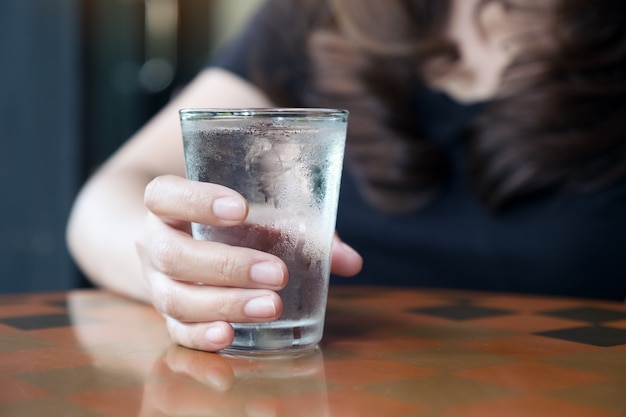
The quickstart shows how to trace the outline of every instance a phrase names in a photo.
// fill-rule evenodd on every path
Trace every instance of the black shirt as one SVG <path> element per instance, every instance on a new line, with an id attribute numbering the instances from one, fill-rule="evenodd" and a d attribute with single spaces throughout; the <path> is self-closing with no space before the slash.
<path id="1" fill-rule="evenodd" d="M 552 294 L 620 299 L 626 298 L 626 181 L 601 191 L 583 194 L 563 193 L 547 195 L 524 201 L 498 212 L 492 212 L 484 208 L 472 193 L 463 174 L 464 128 L 481 110 L 481 104 L 467 105 L 458 103 L 442 92 L 423 89 L 414 97 L 414 116 L 419 118 L 425 136 L 443 146 L 449 154 L 451 162 L 451 178 L 439 195 L 427 207 L 406 215 L 390 215 L 380 212 L 368 205 L 359 193 L 352 178 L 344 171 L 337 222 L 337 231 L 343 239 L 361 253 L 364 259 L 364 270 L 348 283 L 472 289 Z M 263 7 L 239 38 L 217 56 L 212 63 L 251 81 L 254 68 L 249 66 L 250 58 L 261 44 L 276 43 L 275 56 L 262 57 L 263 71 L 271 71 L 276 64 L 276 71 L 283 71 L 291 65 L 277 33 L 297 24 L 297 13 L 288 6 L 294 2 L 270 1 Z M 286 83 L 285 89 L 298 89 L 297 70 Z M 333 283 L 346 283 L 345 278 L 333 279 Z M 293 104 L 277 102 L 279 106 Z"/>

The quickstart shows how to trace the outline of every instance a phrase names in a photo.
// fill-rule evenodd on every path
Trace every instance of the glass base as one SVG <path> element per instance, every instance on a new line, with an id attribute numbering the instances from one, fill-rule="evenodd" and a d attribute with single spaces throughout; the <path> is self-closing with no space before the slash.
<path id="1" fill-rule="evenodd" d="M 220 352 L 231 355 L 242 356 L 291 356 L 305 354 L 315 348 L 321 339 L 323 328 L 323 321 L 309 319 L 297 321 L 280 320 L 275 322 L 255 324 L 242 324 L 234 323 L 235 336 L 232 345 Z"/>

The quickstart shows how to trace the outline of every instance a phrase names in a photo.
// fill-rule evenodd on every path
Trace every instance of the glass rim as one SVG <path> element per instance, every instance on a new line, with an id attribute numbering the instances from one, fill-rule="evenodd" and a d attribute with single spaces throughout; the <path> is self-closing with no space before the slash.
<path id="1" fill-rule="evenodd" d="M 349 113 L 348 110 L 343 109 L 323 108 L 292 108 L 272 107 L 270 108 L 183 108 L 179 110 L 180 120 L 222 119 L 220 120 L 262 117 L 271 118 L 301 118 L 340 119 L 346 119 Z"/>

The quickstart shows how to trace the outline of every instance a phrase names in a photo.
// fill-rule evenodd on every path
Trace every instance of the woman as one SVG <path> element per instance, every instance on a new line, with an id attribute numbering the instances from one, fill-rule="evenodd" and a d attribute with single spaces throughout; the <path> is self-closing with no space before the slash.
<path id="1" fill-rule="evenodd" d="M 213 351 L 229 346 L 234 334 L 228 322 L 273 320 L 281 314 L 281 300 L 274 292 L 284 286 L 289 275 L 283 262 L 269 254 L 190 239 L 189 221 L 215 225 L 233 225 L 244 221 L 247 203 L 234 191 L 212 184 L 185 181 L 177 109 L 184 107 L 255 107 L 288 106 L 341 107 L 351 111 L 344 177 L 337 224 L 339 235 L 356 248 L 357 252 L 337 238 L 333 247 L 333 274 L 347 276 L 360 272 L 358 283 L 470 288 L 620 298 L 626 296 L 626 179 L 626 33 L 626 5 L 620 0 L 515 0 L 390 0 L 269 0 L 240 38 L 184 91 L 113 156 L 86 185 L 77 200 L 68 227 L 68 243 L 78 263 L 94 283 L 152 303 L 165 317 L 172 340 L 189 347 Z M 191 286 L 185 282 L 203 282 L 204 286 Z"/>

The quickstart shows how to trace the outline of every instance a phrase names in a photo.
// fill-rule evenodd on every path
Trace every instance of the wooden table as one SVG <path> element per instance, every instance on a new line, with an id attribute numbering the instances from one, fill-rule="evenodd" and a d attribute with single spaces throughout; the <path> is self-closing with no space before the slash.
<path id="1" fill-rule="evenodd" d="M 528 416 L 609 417 L 626 416 L 626 306 L 618 303 L 563 298 L 449 291 L 351 287 L 331 288 L 324 341 L 319 350 L 300 358 L 276 360 L 239 359 L 186 349 L 170 343 L 162 319 L 153 309 L 103 291 L 89 290 L 65 293 L 0 296 L 0 417 L 62 416 L 99 417 L 126 416 L 229 416 L 380 417 L 438 416 L 451 417 Z"/>

